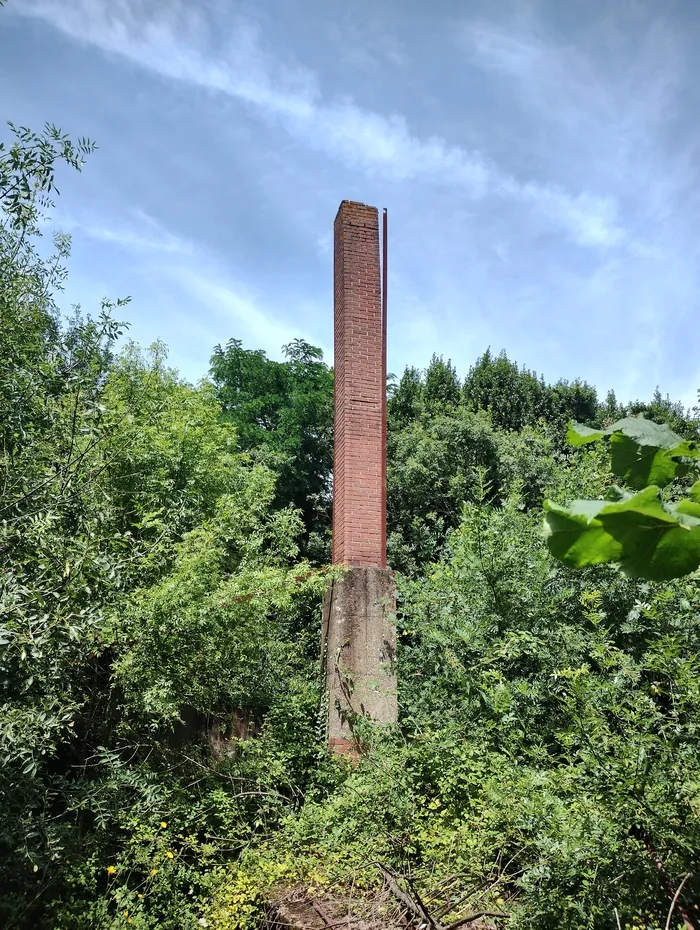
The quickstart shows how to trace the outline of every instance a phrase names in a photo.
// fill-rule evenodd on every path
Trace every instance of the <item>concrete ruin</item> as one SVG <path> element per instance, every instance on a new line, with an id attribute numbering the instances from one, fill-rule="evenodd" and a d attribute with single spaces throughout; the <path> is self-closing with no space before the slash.
<path id="1" fill-rule="evenodd" d="M 328 587 L 323 610 L 323 657 L 328 706 L 328 742 L 331 752 L 355 754 L 357 747 L 352 725 L 360 715 L 383 725 L 397 722 L 395 654 L 395 586 L 386 561 L 386 291 L 382 302 L 378 210 L 364 204 L 342 201 L 334 225 L 334 416 L 333 563 L 345 569 Z"/>

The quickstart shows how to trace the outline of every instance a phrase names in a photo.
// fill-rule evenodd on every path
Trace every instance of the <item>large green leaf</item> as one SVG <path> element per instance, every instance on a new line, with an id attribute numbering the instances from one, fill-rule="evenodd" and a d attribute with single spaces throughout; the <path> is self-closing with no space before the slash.
<path id="1" fill-rule="evenodd" d="M 574 422 L 569 423 L 568 440 L 573 446 L 580 446 L 607 436 L 611 439 L 611 466 L 614 473 L 636 489 L 641 489 L 649 485 L 664 487 L 676 477 L 682 477 L 687 473 L 690 461 L 700 459 L 700 450 L 695 442 L 685 440 L 664 424 L 659 424 L 641 417 L 628 417 L 614 423 L 606 429 L 596 430 Z"/>
<path id="2" fill-rule="evenodd" d="M 574 421 L 570 423 L 568 433 L 568 441 L 575 446 L 580 446 L 606 436 L 611 436 L 616 433 L 622 433 L 634 439 L 640 444 L 671 450 L 684 443 L 682 438 L 670 429 L 667 424 L 658 424 L 643 417 L 629 417 L 618 420 L 605 429 L 592 429 Z"/>
<path id="3" fill-rule="evenodd" d="M 594 501 L 575 501 L 566 506 L 545 500 L 547 543 L 554 556 L 571 565 L 582 566 L 606 562 L 617 562 L 627 574 L 652 580 L 665 580 L 686 575 L 700 566 L 700 504 L 688 500 L 675 504 L 666 504 L 661 500 L 658 488 L 651 486 L 634 495 L 619 493 L 616 500 Z"/>
<path id="4" fill-rule="evenodd" d="M 606 502 L 578 500 L 567 506 L 557 504 L 549 500 L 545 500 L 544 505 L 546 513 L 545 521 L 548 547 L 554 556 L 572 565 L 582 566 L 619 560 L 623 553 L 622 546 L 605 530 L 598 516 Z"/>

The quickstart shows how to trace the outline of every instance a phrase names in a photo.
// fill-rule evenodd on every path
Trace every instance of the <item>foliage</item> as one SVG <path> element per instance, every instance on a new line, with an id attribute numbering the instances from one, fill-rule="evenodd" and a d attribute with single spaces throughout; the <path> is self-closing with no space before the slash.
<path id="1" fill-rule="evenodd" d="M 262 460 L 273 466 L 278 474 L 277 503 L 281 506 L 292 504 L 300 509 L 308 533 L 312 535 L 318 555 L 327 555 L 329 550 L 330 477 L 332 466 L 332 371 L 322 362 L 322 351 L 298 338 L 283 348 L 287 361 L 279 362 L 268 359 L 263 351 L 244 349 L 240 340 L 231 339 L 224 348 L 216 346 L 211 361 L 211 373 L 226 418 L 235 425 L 241 450 L 263 453 Z"/>
<path id="2" fill-rule="evenodd" d="M 386 735 L 363 730 L 364 753 L 357 771 L 349 770 L 331 792 L 308 792 L 303 808 L 287 817 L 273 841 L 255 844 L 223 874 L 207 914 L 216 928 L 256 927 L 266 901 L 286 885 L 310 886 L 321 897 L 343 889 L 370 895 L 382 885 L 377 859 L 411 874 L 424 894 L 444 880 L 456 883 L 455 898 L 482 887 L 479 906 L 491 904 L 512 914 L 507 926 L 537 930 L 552 926 L 604 928 L 620 926 L 663 930 L 669 906 L 664 880 L 674 888 L 690 872 L 681 900 L 686 907 L 696 899 L 700 769 L 696 750 L 699 731 L 700 602 L 695 584 L 653 587 L 596 567 L 575 573 L 551 558 L 539 531 L 537 514 L 524 509 L 517 493 L 499 508 L 476 498 L 449 539 L 442 560 L 414 578 L 400 577 L 399 654 L 401 730 Z M 560 465 L 555 480 L 572 493 L 595 493 L 608 477 L 596 448 Z"/>
<path id="3" fill-rule="evenodd" d="M 571 424 L 569 430 L 569 440 L 572 445 L 579 446 L 606 436 L 610 437 L 612 471 L 637 490 L 641 489 L 650 483 L 666 486 L 676 477 L 683 477 L 687 474 L 689 463 L 700 458 L 700 450 L 695 442 L 684 441 L 666 425 L 658 425 L 643 418 L 632 417 L 621 420 L 602 430 L 593 430 L 575 423 Z"/>
<path id="4" fill-rule="evenodd" d="M 81 138 L 74 142 L 48 122 L 41 133 L 36 133 L 25 127 L 18 127 L 8 123 L 16 142 L 8 146 L 0 140 L 0 205 L 5 216 L 4 225 L 9 224 L 12 228 L 35 232 L 40 209 L 52 206 L 50 196 L 52 192 L 58 193 L 55 183 L 56 163 L 61 161 L 77 170 L 81 170 L 88 155 L 95 150 L 95 144 L 87 138 Z"/>
<path id="5" fill-rule="evenodd" d="M 405 569 L 435 558 L 438 554 L 448 531 L 457 525 L 463 504 L 471 500 L 484 479 L 496 483 L 499 475 L 497 446 L 491 425 L 484 416 L 460 410 L 451 415 L 437 415 L 413 423 L 390 437 L 390 455 L 387 472 L 387 495 L 388 517 L 391 534 L 388 542 L 392 566 Z"/>
<path id="6" fill-rule="evenodd" d="M 560 424 L 574 418 L 583 421 L 595 420 L 597 413 L 597 396 L 594 388 L 580 381 L 569 382 L 561 381 L 554 385 L 546 385 L 543 378 L 509 360 L 505 351 L 495 358 L 488 349 L 470 370 L 463 386 L 464 402 L 472 409 L 490 410 L 494 425 L 503 429 L 518 430 L 542 420 Z"/>
<path id="7" fill-rule="evenodd" d="M 357 771 L 349 774 L 330 796 L 308 797 L 303 809 L 289 818 L 273 843 L 254 847 L 238 862 L 214 895 L 215 927 L 237 927 L 224 913 L 233 896 L 254 885 L 257 899 L 245 898 L 252 909 L 275 892 L 275 880 L 261 896 L 259 887 L 272 863 L 284 868 L 284 882 L 323 888 L 377 889 L 382 880 L 373 863 L 378 859 L 413 874 L 423 890 L 458 875 L 462 890 L 479 887 L 495 868 L 499 879 L 486 902 L 507 904 L 511 927 L 615 927 L 615 908 L 624 926 L 664 927 L 669 904 L 651 848 L 656 850 L 675 887 L 686 873 L 697 874 L 699 779 L 697 751 L 699 658 L 698 596 L 694 586 L 655 590 L 596 568 L 574 574 L 551 559 L 540 537 L 535 515 L 522 512 L 516 499 L 502 509 L 473 504 L 449 545 L 449 556 L 424 577 L 401 582 L 399 677 L 403 735 L 373 736 Z M 684 897 L 691 903 L 700 889 L 693 877 Z"/>
<path id="8" fill-rule="evenodd" d="M 516 500 L 500 511 L 474 506 L 459 531 L 451 537 L 449 559 L 403 589 L 402 705 L 417 732 L 449 729 L 480 748 L 482 761 L 496 770 L 500 781 L 475 789 L 477 799 L 486 790 L 489 812 L 510 808 L 502 823 L 503 859 L 511 860 L 515 885 L 522 890 L 519 920 L 526 926 L 612 926 L 613 907 L 630 916 L 651 908 L 662 927 L 668 905 L 640 836 L 651 838 L 674 877 L 693 870 L 699 842 L 690 823 L 697 803 L 696 744 L 699 721 L 695 704 L 698 654 L 697 592 L 694 585 L 656 590 L 597 568 L 574 574 L 550 559 L 539 536 L 535 515 L 521 511 Z M 625 889 L 615 887 L 624 870 Z"/>
<path id="9" fill-rule="evenodd" d="M 32 135 L 21 137 L 2 168 L 23 197 L 4 199 L 8 221 L 2 232 L 2 333 L 0 337 L 1 472 L 0 535 L 3 569 L 0 579 L 0 851 L 0 922 L 9 927 L 197 926 L 210 869 L 238 852 L 254 831 L 266 828 L 298 801 L 298 788 L 316 767 L 318 686 L 312 673 L 319 577 L 296 556 L 301 519 L 294 507 L 271 508 L 276 475 L 237 450 L 235 430 L 223 418 L 213 385 L 190 386 L 165 366 L 165 348 L 157 344 L 146 356 L 130 343 L 117 355 L 115 343 L 123 329 L 111 315 L 126 302 L 104 303 L 97 317 L 61 318 L 55 301 L 70 243 L 59 235 L 57 256 L 43 259 L 35 244 L 46 193 L 55 189 L 47 152 Z M 266 708 L 265 724 L 254 751 L 238 752 L 228 724 L 239 705 Z M 64 137 L 56 137 L 54 156 L 77 166 Z M 213 759 L 206 732 L 218 748 Z"/>
<path id="10" fill-rule="evenodd" d="M 605 430 L 594 430 L 572 423 L 569 433 L 572 445 L 581 445 L 606 436 L 610 436 L 612 469 L 638 491 L 634 494 L 612 485 L 603 500 L 578 500 L 565 507 L 549 500 L 545 502 L 549 549 L 554 555 L 572 565 L 588 565 L 613 561 L 629 574 L 655 580 L 671 579 L 693 572 L 700 564 L 700 481 L 690 489 L 690 497 L 675 501 L 663 501 L 660 490 L 676 479 L 684 476 L 700 456 L 696 442 L 683 440 L 666 425 L 658 425 L 643 418 L 629 418 L 618 421 Z M 645 488 L 648 481 L 655 483 Z"/>
<path id="11" fill-rule="evenodd" d="M 423 380 L 420 370 L 414 367 L 406 367 L 398 385 L 389 385 L 388 400 L 388 425 L 395 430 L 406 427 L 419 418 L 423 404 Z"/>
<path id="12" fill-rule="evenodd" d="M 221 785 L 231 785 L 230 764 L 225 757 L 217 768 L 202 758 L 202 720 L 220 720 L 224 742 L 230 735 L 226 722 L 236 707 L 265 708 L 272 722 L 281 705 L 299 706 L 293 694 L 308 691 L 306 619 L 318 609 L 318 576 L 296 558 L 300 519 L 297 511 L 271 509 L 276 476 L 236 451 L 230 425 L 219 421 L 219 407 L 211 387 L 190 388 L 163 367 L 160 349 L 148 361 L 128 346 L 92 395 L 81 381 L 81 397 L 59 395 L 60 415 L 50 419 L 58 434 L 44 432 L 31 464 L 36 473 L 11 476 L 8 486 L 33 484 L 24 502 L 12 501 L 3 537 L 7 568 L 3 577 L 4 643 L 2 671 L 3 866 L 8 920 L 18 921 L 32 885 L 50 926 L 113 926 L 115 897 L 146 926 L 182 926 L 183 914 L 200 913 L 185 889 L 193 886 L 205 895 L 208 863 L 217 863 L 233 838 L 213 824 L 223 804 L 233 809 L 223 818 L 238 831 L 239 843 L 253 828 L 267 802 L 259 765 L 240 763 L 237 777 L 261 803 L 231 803 Z M 274 755 L 305 757 L 301 750 L 316 734 L 290 721 L 268 748 L 266 778 L 273 796 L 293 765 L 270 766 Z M 191 836 L 178 869 L 151 850 L 148 831 L 162 816 L 167 822 L 188 819 Z M 203 765 L 209 784 L 198 807 L 191 787 Z M 105 887 L 105 867 L 121 846 L 119 871 Z M 316 713 L 317 688 L 306 695 L 302 721 Z M 74 419 L 78 425 L 71 446 L 62 431 Z M 149 879 L 148 864 L 159 869 L 159 880 Z M 37 921 L 37 902 L 23 919 Z M 161 778 L 166 771 L 173 789 L 164 791 Z M 97 426 L 88 416 L 100 406 Z M 183 737 L 192 749 L 178 749 Z M 203 832 L 220 838 L 205 842 Z"/>
<path id="13" fill-rule="evenodd" d="M 461 518 L 462 508 L 472 500 L 483 479 L 477 475 L 482 468 L 492 501 L 501 500 L 517 486 L 524 507 L 540 508 L 548 486 L 552 488 L 555 474 L 559 480 L 569 458 L 563 439 L 563 427 L 574 410 L 598 422 L 596 391 L 578 382 L 548 386 L 530 372 L 522 371 L 503 354 L 496 359 L 487 351 L 470 371 L 462 388 L 453 365 L 434 355 L 425 373 L 408 367 L 397 384 L 390 385 L 388 409 L 388 518 L 390 562 L 394 567 L 414 574 L 441 554 L 446 540 Z"/>
<path id="14" fill-rule="evenodd" d="M 443 359 L 434 354 L 426 371 L 423 388 L 423 401 L 426 411 L 432 414 L 443 414 L 451 408 L 455 408 L 459 404 L 460 394 L 460 384 L 456 370 L 449 360 L 445 363 Z"/>
<path id="15" fill-rule="evenodd" d="M 688 411 L 680 401 L 673 402 L 667 394 L 665 398 L 657 387 L 650 401 L 635 400 L 622 409 L 622 415 L 633 416 L 641 416 L 656 423 L 668 425 L 675 432 L 686 438 L 696 438 L 698 429 L 697 408 L 693 411 Z M 612 420 L 620 418 L 612 416 Z"/>
<path id="16" fill-rule="evenodd" d="M 218 503 L 214 518 L 190 532 L 176 548 L 172 570 L 158 583 L 135 593 L 121 631 L 128 644 L 115 669 L 131 705 L 161 722 L 180 719 L 186 707 L 204 714 L 222 714 L 237 707 L 268 708 L 285 680 L 280 671 L 289 663 L 290 644 L 284 622 L 295 596 L 304 596 L 304 587 L 323 579 L 302 563 L 286 568 L 299 552 L 295 542 L 301 528 L 298 514 L 291 510 L 276 512 L 269 510 L 274 491 L 274 476 L 259 466 L 251 470 L 239 469 L 238 481 Z"/>

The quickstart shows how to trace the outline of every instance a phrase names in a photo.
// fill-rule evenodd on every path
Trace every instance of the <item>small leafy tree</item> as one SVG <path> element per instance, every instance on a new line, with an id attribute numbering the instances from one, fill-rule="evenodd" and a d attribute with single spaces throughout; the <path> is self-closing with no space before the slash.
<path id="1" fill-rule="evenodd" d="M 397 385 L 393 386 L 388 398 L 388 424 L 390 431 L 403 428 L 419 418 L 423 405 L 424 385 L 420 370 L 414 367 L 407 367 Z"/>
<path id="2" fill-rule="evenodd" d="M 455 368 L 449 359 L 446 363 L 443 358 L 434 354 L 425 373 L 423 391 L 423 400 L 426 410 L 431 414 L 443 414 L 458 406 L 460 399 L 460 382 Z"/>

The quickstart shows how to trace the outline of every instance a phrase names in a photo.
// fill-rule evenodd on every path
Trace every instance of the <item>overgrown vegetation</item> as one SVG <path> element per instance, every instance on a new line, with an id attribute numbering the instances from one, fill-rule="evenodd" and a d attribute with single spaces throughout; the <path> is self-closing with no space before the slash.
<path id="1" fill-rule="evenodd" d="M 485 353 L 461 381 L 451 363 L 435 357 L 425 372 L 409 369 L 390 387 L 388 492 L 390 563 L 398 570 L 400 721 L 389 733 L 362 726 L 363 755 L 356 770 L 326 758 L 319 680 L 320 600 L 329 569 L 332 373 L 316 348 L 295 340 L 278 363 L 234 340 L 213 350 L 210 378 L 193 387 L 169 368 L 162 344 L 144 351 L 124 340 L 123 301 L 103 304 L 95 316 L 61 316 L 58 303 L 70 241 L 56 235 L 54 258 L 39 247 L 40 215 L 49 209 L 55 169 L 79 168 L 93 145 L 70 141 L 50 126 L 39 136 L 21 129 L 0 153 L 0 434 L 0 807 L 0 923 L 10 928 L 253 928 L 278 889 L 300 885 L 321 896 L 334 887 L 370 896 L 386 879 L 376 863 L 412 879 L 448 922 L 480 910 L 504 914 L 494 924 L 516 928 L 665 928 L 673 894 L 681 887 L 671 925 L 700 925 L 700 593 L 695 576 L 662 583 L 635 579 L 606 566 L 571 568 L 551 556 L 541 527 L 544 500 L 601 499 L 614 483 L 605 447 L 566 442 L 571 418 L 600 431 L 627 415 L 670 424 L 684 442 L 681 465 L 691 467 L 698 422 L 662 395 L 625 407 L 578 381 L 550 385 L 505 357 Z M 665 501 L 671 509 L 681 490 L 671 482 Z"/>

